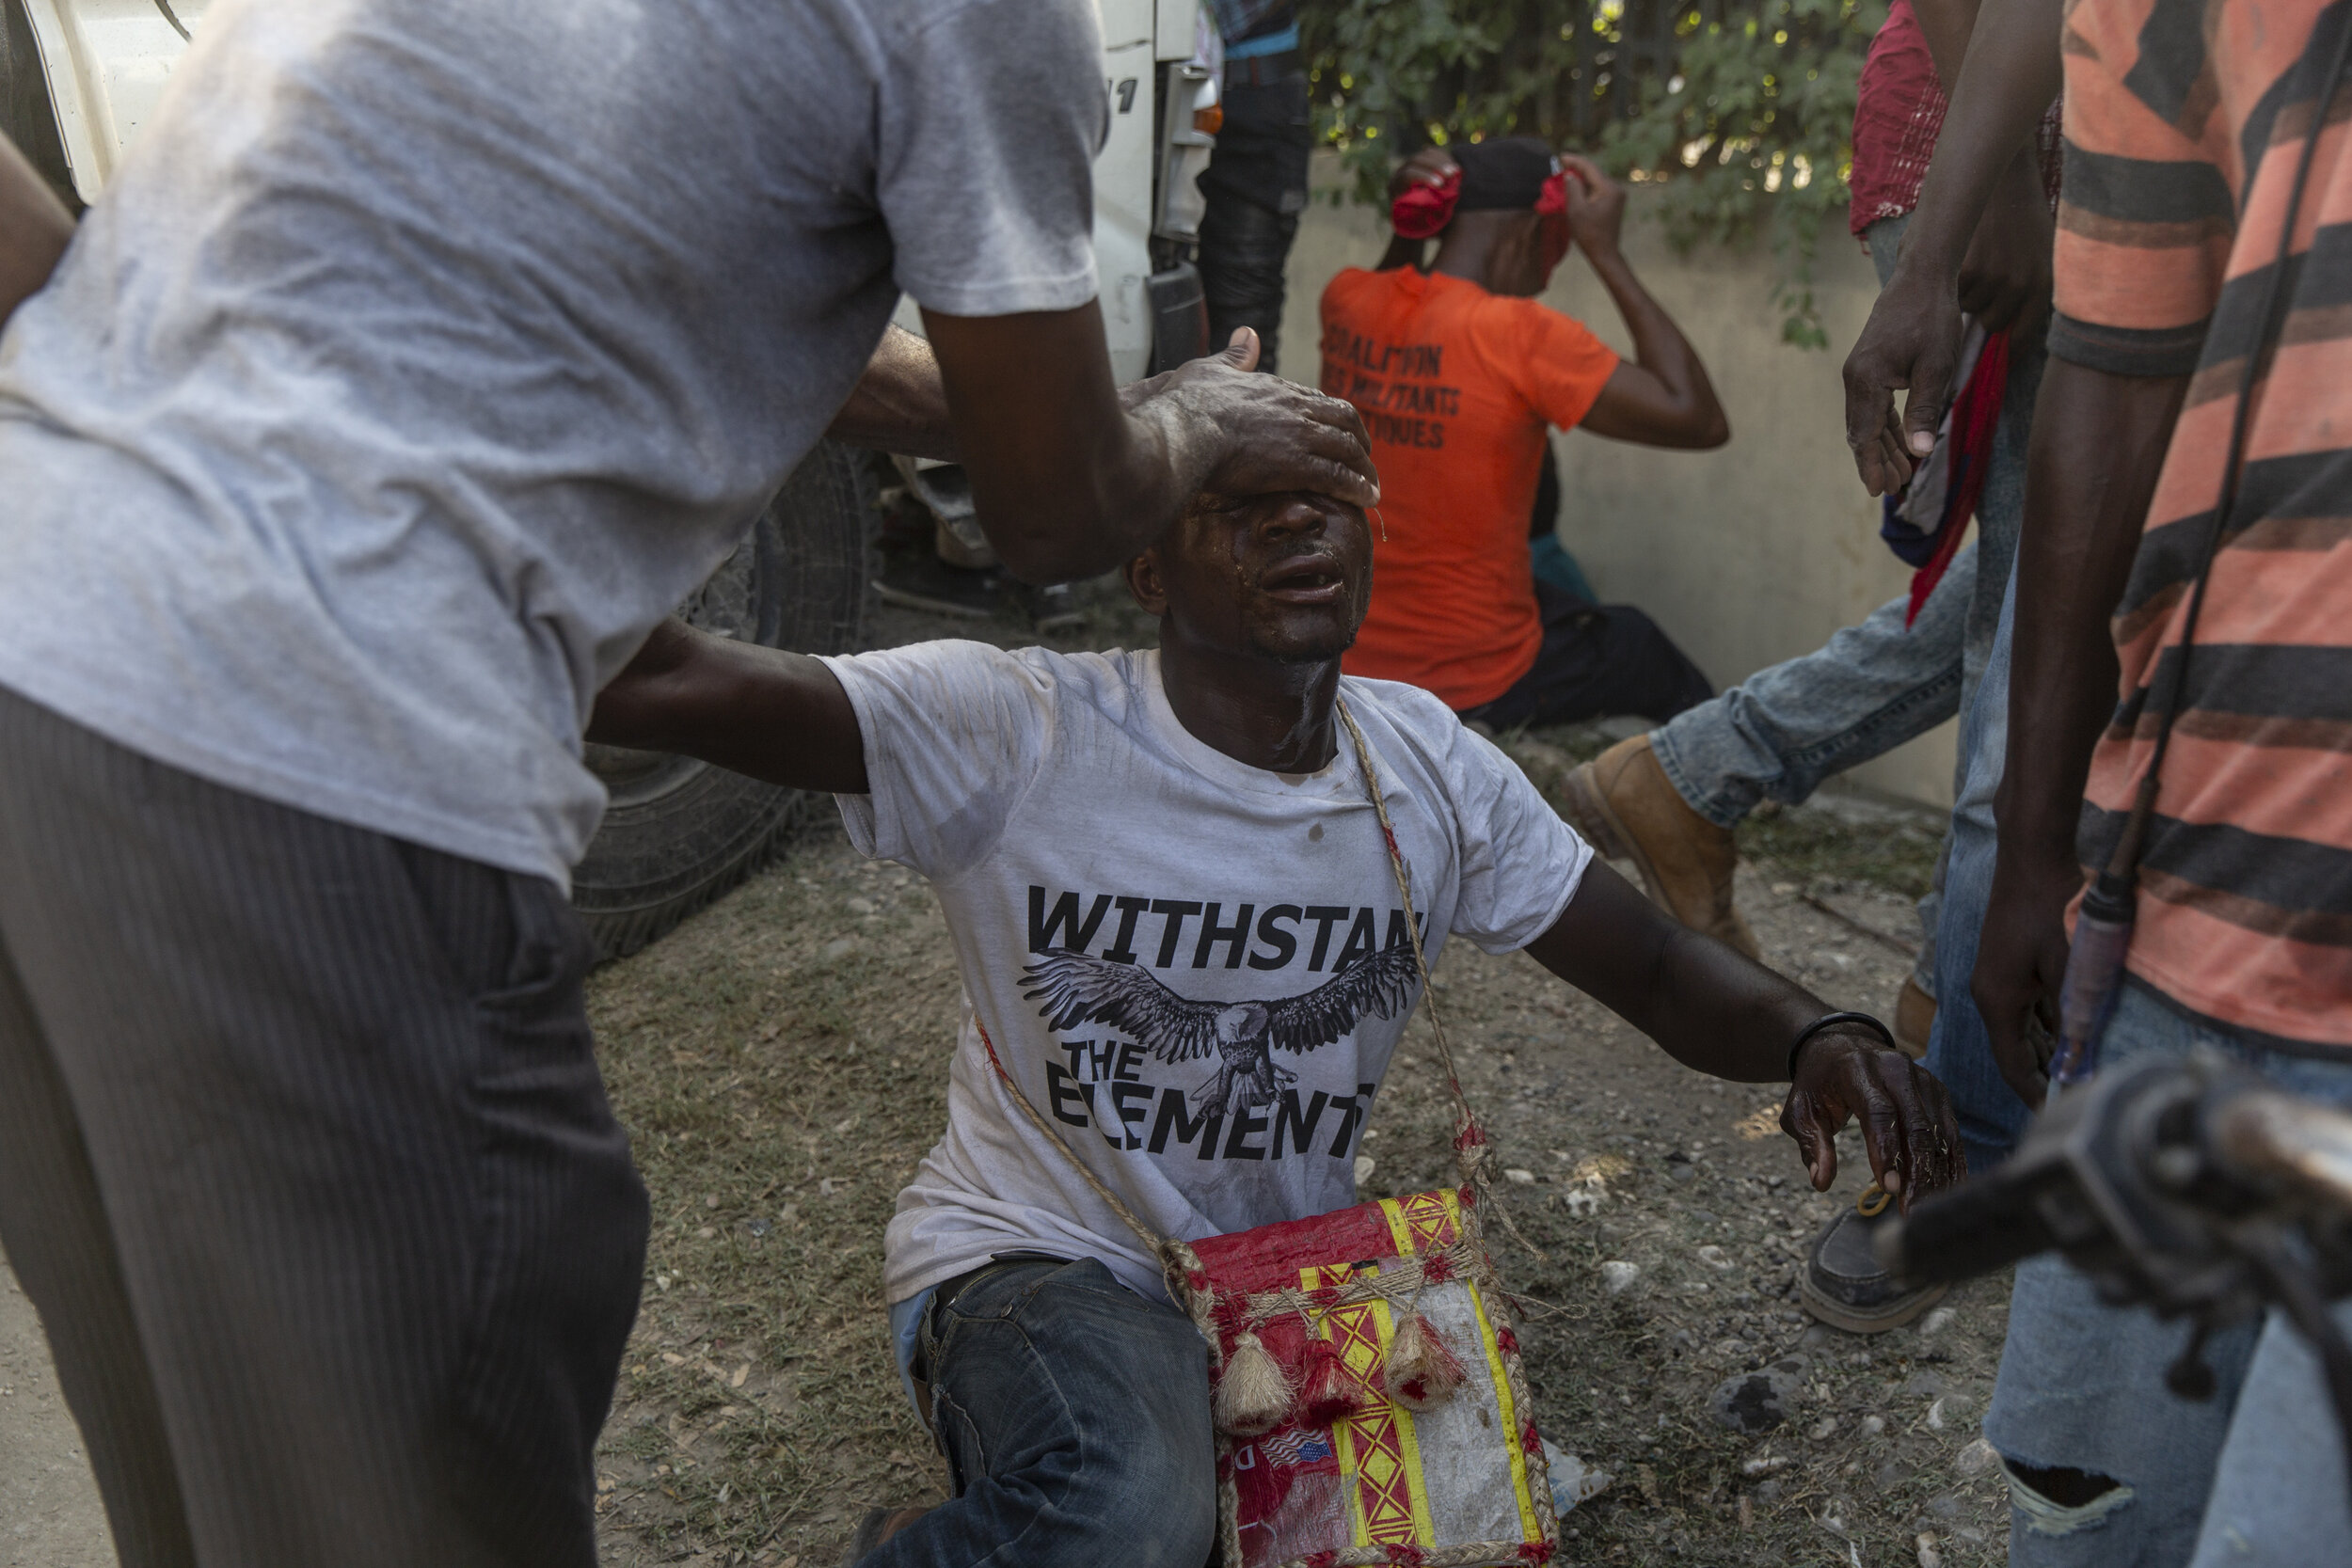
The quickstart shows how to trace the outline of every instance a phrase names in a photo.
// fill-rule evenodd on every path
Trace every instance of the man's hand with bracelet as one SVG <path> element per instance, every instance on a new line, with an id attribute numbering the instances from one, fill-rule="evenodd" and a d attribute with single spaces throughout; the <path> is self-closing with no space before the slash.
<path id="1" fill-rule="evenodd" d="M 1907 1212 L 1914 1196 L 1957 1182 L 1966 1176 L 1957 1128 L 1940 1085 L 1919 1065 L 1896 1049 L 1884 1025 L 1861 1014 L 1831 1014 L 1808 1028 L 1789 1055 L 1791 1087 L 1781 1111 L 1781 1128 L 1797 1142 L 1816 1191 L 1827 1191 L 1837 1174 L 1836 1135 L 1851 1118 L 1861 1122 L 1865 1152 L 1874 1178 Z"/>
<path id="2" fill-rule="evenodd" d="M 1943 1087 L 1927 1070 L 1895 1049 L 1886 1027 L 1866 1015 L 1839 1012 L 1791 980 L 1666 916 L 1606 863 L 1595 861 L 1559 921 L 1527 948 L 1529 955 L 1621 1016 L 1687 1067 L 1720 1079 L 1760 1084 L 1793 1079 L 1782 1111 L 1781 1127 L 1796 1141 L 1815 1189 L 1826 1190 L 1836 1177 L 1836 1135 L 1851 1120 L 1859 1121 L 1870 1171 L 1906 1210 L 1917 1196 L 1960 1180 L 1965 1173 L 1958 1130 Z"/>

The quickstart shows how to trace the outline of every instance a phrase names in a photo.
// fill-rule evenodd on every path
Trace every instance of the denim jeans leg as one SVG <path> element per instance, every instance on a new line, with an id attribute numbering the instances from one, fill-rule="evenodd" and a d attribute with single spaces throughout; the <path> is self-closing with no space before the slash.
<path id="1" fill-rule="evenodd" d="M 2343 1441 L 2318 1357 L 2302 1337 L 2275 1309 L 2264 1325 L 2220 1457 L 2191 1568 L 2297 1568 L 2344 1560 L 2352 1551 L 2352 1512 L 2347 1509 Z M 2352 1305 L 2332 1313 L 2339 1332 L 2352 1334 Z"/>
<path id="2" fill-rule="evenodd" d="M 1200 1568 L 1216 1544 L 1216 1507 L 1207 1347 L 1187 1318 L 1122 1288 L 1100 1262 L 1012 1263 L 981 1275 L 932 1313 L 925 1348 L 936 1430 L 956 1478 L 956 1495 L 862 1560 L 860 1568 L 965 1568 L 983 1563 L 1035 1568 L 1094 1568 L 1110 1561 L 1145 1568 Z"/>
<path id="3" fill-rule="evenodd" d="M 1955 815 L 1938 863 L 1933 886 L 1918 906 L 1924 942 L 1913 979 L 1940 1004 L 1954 997 L 1970 1011 L 1969 1026 L 1975 1026 L 1963 967 L 1954 987 L 1939 955 L 1944 945 L 1939 934 L 1947 919 L 1958 918 L 1955 935 L 1973 961 L 1990 882 L 1977 888 L 1966 906 L 1955 909 L 1949 886 L 1962 813 L 1971 809 L 1971 789 L 1978 792 L 1989 834 L 1990 792 L 1997 785 L 2006 723 L 2006 681 L 1980 721 L 1972 727 L 1983 681 L 2008 632 L 2004 617 L 2021 530 L 2026 456 L 2033 413 L 2046 356 L 2042 341 L 2012 341 L 2010 373 L 1976 516 L 1978 562 L 1963 636 L 1960 706 L 1963 721 L 1954 782 Z M 2001 1123 L 2009 1100 L 1987 1101 L 1991 1117 L 1983 1125 L 1987 1150 L 2014 1144 L 2014 1129 L 2005 1140 L 1992 1130 Z M 1989 770 L 1975 758 L 1977 747 L 1989 737 L 1996 750 Z M 1979 849 L 1989 857 L 1990 838 L 1979 840 Z M 1980 867 L 1983 877 L 1990 877 L 1989 859 Z"/>
<path id="4" fill-rule="evenodd" d="M 2198 1566 L 2237 1561 L 2224 1529 L 2286 1548 L 2311 1539 L 2343 1540 L 2341 1466 L 2306 1497 L 2284 1497 L 2279 1518 L 2261 1519 L 2262 1497 L 2308 1458 L 2297 1455 L 2298 1433 L 2313 1417 L 2305 1400 L 2317 1394 L 2308 1376 L 2299 1394 L 2288 1388 L 2289 1370 L 2277 1346 L 2256 1381 L 2258 1324 L 2241 1323 L 2212 1337 L 2204 1354 L 2218 1386 L 2211 1402 L 2186 1402 L 2166 1387 L 2164 1372 L 2186 1342 L 2186 1324 L 2159 1323 L 2146 1308 L 2106 1307 L 2089 1281 L 2053 1256 L 2021 1264 L 2012 1296 L 2007 1343 L 1983 1432 L 2012 1467 L 2076 1468 L 2120 1481 L 2122 1488 L 2083 1508 L 2061 1508 L 2014 1481 L 2010 1563 L 2015 1568 L 2179 1568 L 2199 1552 Z M 2147 1052 L 2184 1056 L 2200 1048 L 2237 1056 L 2292 1092 L 2352 1105 L 2352 1066 L 2251 1051 L 2231 1037 L 2181 1013 L 2138 982 L 2127 979 L 2101 1044 L 2107 1064 Z M 2304 1563 L 2330 1560 L 2323 1554 L 2259 1556 L 2247 1560 Z"/>
<path id="5" fill-rule="evenodd" d="M 2001 1076 L 1992 1054 L 1987 1032 L 1971 996 L 1970 986 L 1990 893 L 1995 848 L 1994 799 L 2005 764 L 2010 635 L 2014 600 L 2012 585 L 1998 624 L 1988 661 L 1962 726 L 1960 752 L 1965 767 L 1947 832 L 1942 900 L 1932 953 L 1938 1006 L 1926 1064 L 1950 1095 L 1970 1170 L 1980 1172 L 2009 1156 L 2031 1117 L 2031 1112 Z"/>
<path id="6" fill-rule="evenodd" d="M 2010 365 L 1985 478 L 1977 507 L 1977 539 L 1980 553 L 1963 646 L 1963 713 L 1966 712 L 1997 635 L 2020 539 L 2028 445 L 2040 382 L 2047 361 L 2042 342 L 2012 340 Z"/>
<path id="7" fill-rule="evenodd" d="M 2347 1507 L 2343 1440 L 2317 1356 L 2297 1332 L 2274 1309 L 2262 1328 L 2219 1459 L 2192 1562 L 2194 1568 L 2294 1568 L 2352 1558 L 2352 1508 Z M 2271 1053 L 2249 1058 L 2278 1086 L 2292 1093 L 2352 1110 L 2352 1069 L 2340 1062 Z M 2352 1305 L 2339 1305 L 2332 1312 L 2339 1331 L 2352 1335 Z"/>
<path id="8" fill-rule="evenodd" d="M 1801 804 L 1824 779 L 1878 756 L 1961 712 L 1965 644 L 1979 601 L 1979 543 L 1973 540 L 1959 552 L 1913 625 L 1905 627 L 1908 595 L 1883 605 L 1857 626 L 1841 629 L 1821 649 L 1761 671 L 1710 702 L 1684 713 L 1650 734 L 1654 753 L 1678 793 L 1700 815 L 1720 827 L 1732 828 L 1763 800 Z M 1882 288 L 1890 277 L 1909 219 L 1907 214 L 1871 224 L 1865 235 Z M 1934 911 L 1922 908 L 1923 926 L 1932 929 Z"/>
<path id="9" fill-rule="evenodd" d="M 1908 597 L 1890 600 L 1858 626 L 1839 629 L 1822 648 L 1759 672 L 1716 698 L 1684 712 L 1649 734 L 1655 754 L 1676 789 L 1699 814 L 1722 827 L 1732 827 L 1765 799 L 1800 804 L 1827 778 L 1883 753 L 1951 718 L 1958 712 L 1963 636 L 1975 589 L 1979 547 L 1973 542 L 1963 546 L 1911 626 L 1904 626 Z"/>

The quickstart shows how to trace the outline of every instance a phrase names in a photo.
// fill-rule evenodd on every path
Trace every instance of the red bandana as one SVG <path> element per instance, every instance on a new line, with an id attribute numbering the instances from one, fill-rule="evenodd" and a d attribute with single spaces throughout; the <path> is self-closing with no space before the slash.
<path id="1" fill-rule="evenodd" d="M 1423 240 L 1439 234 L 1453 219 L 1460 193 L 1461 178 L 1457 169 L 1437 184 L 1416 183 L 1391 201 L 1391 221 L 1397 235 L 1408 240 Z M 1567 171 L 1558 169 L 1545 181 L 1532 211 L 1548 221 L 1543 226 L 1546 268 L 1554 267 L 1569 249 L 1569 234 L 1565 221 Z"/>
<path id="2" fill-rule="evenodd" d="M 1391 207 L 1391 220 L 1397 233 L 1406 239 L 1417 240 L 1427 239 L 1439 233 L 1450 222 L 1459 197 L 1461 178 L 1457 168 L 1435 185 L 1417 183 L 1394 198 Z"/>

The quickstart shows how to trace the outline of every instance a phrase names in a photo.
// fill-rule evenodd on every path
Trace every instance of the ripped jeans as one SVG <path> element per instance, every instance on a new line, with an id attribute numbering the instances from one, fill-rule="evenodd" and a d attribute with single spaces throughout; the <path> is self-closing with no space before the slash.
<path id="1" fill-rule="evenodd" d="M 2185 1323 L 2161 1323 L 2145 1308 L 2105 1307 L 2087 1279 L 2052 1254 L 2018 1267 L 2001 1367 L 1983 1432 L 2010 1466 L 2078 1469 L 2121 1483 L 2080 1507 L 2061 1507 L 2011 1477 L 2011 1568 L 2308 1568 L 2352 1560 L 2352 1513 L 2346 1512 L 2342 1450 L 2315 1356 L 2278 1314 L 2215 1334 L 2204 1353 L 2218 1386 L 2210 1402 L 2187 1402 L 2167 1389 L 2164 1374 L 2187 1341 Z M 2127 980 L 2100 1046 L 2107 1063 L 2147 1051 L 2184 1054 L 2201 1045 L 2245 1061 L 2290 1092 L 2352 1108 L 2352 1066 L 2251 1048 L 2221 1031 L 2185 1017 L 2139 982 Z M 2337 1321 L 2352 1332 L 2352 1307 L 2342 1307 Z"/>

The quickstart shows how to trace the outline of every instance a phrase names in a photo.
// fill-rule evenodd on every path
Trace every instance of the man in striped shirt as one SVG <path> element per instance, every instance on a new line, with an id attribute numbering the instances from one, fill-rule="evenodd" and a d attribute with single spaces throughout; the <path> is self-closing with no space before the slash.
<path id="1" fill-rule="evenodd" d="M 2341 53 L 2351 0 L 2075 0 L 2063 18 L 2066 161 L 2056 254 L 2056 314 L 2032 446 L 2016 599 L 2009 763 L 1998 803 L 1999 860 L 1975 990 L 2006 1077 L 2039 1103 L 2048 1059 L 2027 1020 L 2055 994 L 2067 957 L 2066 920 L 2090 872 L 2108 862 L 2150 762 L 2172 671 L 2189 660 L 2139 870 L 2137 918 L 2120 999 L 2101 1039 L 2101 1061 L 2207 1047 L 2250 1062 L 2296 1092 L 2352 1105 L 2352 169 Z M 2084 1277 L 2046 1258 L 2019 1269 L 2003 1366 L 1985 1428 L 2015 1481 L 2010 1563 L 2312 1563 L 2343 1560 L 2352 1525 L 2315 1358 L 2280 1322 L 2219 1334 L 2205 1351 L 2221 1395 L 2192 1403 L 2165 1387 L 2185 1330 L 2102 1305 Z M 2268 359 L 2252 388 L 2236 492 L 2214 535 L 2249 354 Z M 2274 318 L 2264 312 L 2293 188 L 2315 123 L 2320 124 Z M 2208 537 L 2219 543 L 2189 654 L 2182 635 Z M 2022 82 L 1986 81 L 2024 114 L 2033 97 Z"/>

